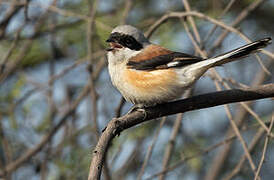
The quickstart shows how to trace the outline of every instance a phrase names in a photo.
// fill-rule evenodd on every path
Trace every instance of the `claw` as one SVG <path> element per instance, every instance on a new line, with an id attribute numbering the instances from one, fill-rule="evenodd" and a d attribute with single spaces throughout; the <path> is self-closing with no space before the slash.
<path id="1" fill-rule="evenodd" d="M 138 111 L 144 113 L 145 116 L 144 119 L 147 117 L 147 112 L 146 114 L 145 106 L 142 104 L 136 104 L 132 107 L 131 108 L 128 112 L 127 115 L 135 111 Z"/>

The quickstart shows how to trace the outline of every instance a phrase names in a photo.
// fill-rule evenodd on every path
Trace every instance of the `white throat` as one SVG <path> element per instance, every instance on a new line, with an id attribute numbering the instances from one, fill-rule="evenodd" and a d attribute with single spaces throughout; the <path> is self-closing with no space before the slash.
<path id="1" fill-rule="evenodd" d="M 142 51 L 140 49 L 139 51 L 128 49 L 130 48 L 120 48 L 122 49 L 118 49 L 114 51 L 111 51 L 107 53 L 108 59 L 108 63 L 113 65 L 120 64 L 126 64 L 129 60 L 131 58 L 137 55 Z"/>
<path id="2" fill-rule="evenodd" d="M 124 82 L 123 78 L 124 78 L 123 72 L 126 70 L 127 64 L 130 58 L 134 57 L 135 56 L 141 52 L 142 51 L 136 51 L 126 48 L 122 48 L 114 51 L 111 51 L 107 53 L 108 59 L 108 68 L 109 72 L 113 85 L 117 87 L 120 91 L 123 90 L 123 89 L 124 84 L 120 82 Z"/>

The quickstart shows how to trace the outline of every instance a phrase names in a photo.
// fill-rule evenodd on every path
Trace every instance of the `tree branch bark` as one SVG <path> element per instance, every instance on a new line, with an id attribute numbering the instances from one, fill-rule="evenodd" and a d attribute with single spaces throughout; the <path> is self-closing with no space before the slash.
<path id="1" fill-rule="evenodd" d="M 93 152 L 93 157 L 90 166 L 89 176 L 88 180 L 95 180 L 100 179 L 101 172 L 104 160 L 106 154 L 111 141 L 115 136 L 120 134 L 124 130 L 139 124 L 155 118 L 161 117 L 178 113 L 183 113 L 189 111 L 211 107 L 232 103 L 245 101 L 256 100 L 265 98 L 274 97 L 274 83 L 264 85 L 253 88 L 239 89 L 228 90 L 210 93 L 199 95 L 184 99 L 163 104 L 158 105 L 153 107 L 146 107 L 146 113 L 138 111 L 125 115 L 119 118 L 115 118 L 110 121 L 101 136 Z"/>

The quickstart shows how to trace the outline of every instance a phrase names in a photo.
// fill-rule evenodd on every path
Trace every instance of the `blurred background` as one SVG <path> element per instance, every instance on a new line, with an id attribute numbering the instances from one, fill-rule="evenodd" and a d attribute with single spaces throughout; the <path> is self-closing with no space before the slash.
<path id="1" fill-rule="evenodd" d="M 40 0 L 0 0 L 0 179 L 87 179 L 92 153 L 102 130 L 111 119 L 127 112 L 132 105 L 123 101 L 118 91 L 112 86 L 108 73 L 105 49 L 107 45 L 105 41 L 113 28 L 120 24 L 131 24 L 146 32 L 163 16 L 171 12 L 184 12 L 190 9 L 201 13 L 224 23 L 229 26 L 234 27 L 251 40 L 255 40 L 266 37 L 273 37 L 274 29 L 274 0 L 194 0 L 190 1 L 182 0 Z M 262 180 L 274 179 L 274 153 L 273 135 L 270 128 L 273 114 L 274 104 L 269 98 L 252 102 L 232 104 L 226 109 L 222 106 L 189 112 L 151 121 L 126 130 L 112 142 L 104 165 L 102 179 L 179 179 L 194 180 L 203 179 L 207 180 L 216 179 L 253 179 L 256 173 L 256 168 L 263 162 L 259 175 Z M 201 56 L 201 52 L 211 57 L 248 43 L 238 34 L 228 32 L 204 19 L 193 17 L 193 19 L 169 18 L 158 27 L 149 38 L 152 42 L 173 50 Z M 250 56 L 241 61 L 234 62 L 217 68 L 215 73 L 210 72 L 200 79 L 190 93 L 194 95 L 217 91 L 219 87 L 223 89 L 256 86 L 262 84 L 273 83 L 274 62 L 273 45 L 269 45 L 266 52 Z M 251 159 L 246 160 L 243 145 L 237 138 L 230 124 L 229 117 L 236 122 L 245 143 L 250 151 Z M 265 151 L 265 157 L 262 162 L 262 155 Z"/>

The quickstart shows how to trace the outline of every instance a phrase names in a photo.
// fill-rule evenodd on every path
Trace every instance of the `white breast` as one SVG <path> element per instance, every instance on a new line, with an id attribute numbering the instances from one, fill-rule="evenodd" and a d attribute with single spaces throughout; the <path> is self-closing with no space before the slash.
<path id="1" fill-rule="evenodd" d="M 138 51 L 132 50 L 128 48 L 122 48 L 114 51 L 108 52 L 107 57 L 108 55 L 108 66 L 109 72 L 113 85 L 119 89 L 121 92 L 121 84 L 123 81 L 123 73 L 126 67 L 126 65 L 129 59 L 135 56 L 141 52 L 142 51 Z"/>
<path id="2" fill-rule="evenodd" d="M 116 50 L 115 52 L 108 52 L 107 57 L 108 55 L 108 68 L 112 83 L 121 93 L 127 100 L 127 93 L 129 90 L 128 84 L 125 80 L 124 76 L 124 72 L 126 68 L 128 60 L 129 59 L 139 53 L 141 52 L 139 51 L 133 51 L 127 48 L 123 48 L 123 49 Z"/>
<path id="3" fill-rule="evenodd" d="M 126 64 L 120 63 L 114 63 L 116 64 L 109 62 L 108 67 L 109 72 L 111 79 L 112 82 L 114 86 L 118 88 L 120 91 L 120 85 L 123 81 L 123 71 L 125 70 Z"/>

